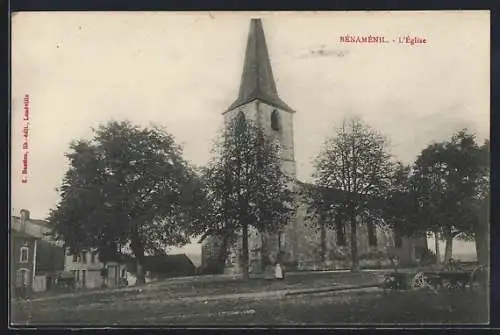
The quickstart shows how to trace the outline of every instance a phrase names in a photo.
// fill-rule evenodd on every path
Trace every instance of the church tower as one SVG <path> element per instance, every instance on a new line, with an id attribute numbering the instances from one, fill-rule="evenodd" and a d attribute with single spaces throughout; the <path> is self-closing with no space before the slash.
<path id="1" fill-rule="evenodd" d="M 241 80 L 238 97 L 223 114 L 226 122 L 242 112 L 247 120 L 251 120 L 263 129 L 265 135 L 271 138 L 278 144 L 281 161 L 282 171 L 296 181 L 296 169 L 294 153 L 293 126 L 293 116 L 295 111 L 282 101 L 278 94 L 266 42 L 261 19 L 251 19 Z M 295 220 L 291 221 L 279 234 L 262 234 L 250 227 L 248 240 L 249 250 L 250 272 L 259 272 L 262 267 L 263 257 L 276 261 L 280 254 L 285 255 L 284 259 L 293 258 L 295 246 L 294 240 Z M 239 255 L 241 251 L 241 238 L 230 251 L 230 264 L 225 264 L 231 268 L 230 272 L 240 272 Z"/>
<path id="2" fill-rule="evenodd" d="M 294 153 L 293 118 L 295 111 L 286 104 L 279 96 L 274 78 L 261 19 L 251 19 L 243 68 L 238 96 L 228 109 L 222 113 L 226 122 L 242 113 L 247 119 L 253 121 L 262 128 L 265 134 L 279 144 L 282 170 L 297 182 Z M 270 269 L 269 265 L 279 260 L 289 269 L 309 270 L 326 269 L 347 269 L 350 265 L 348 239 L 349 233 L 339 220 L 337 229 L 323 229 L 319 232 L 308 224 L 307 202 L 302 199 L 301 192 L 295 193 L 297 212 L 279 234 L 261 233 L 250 226 L 248 232 L 249 272 L 255 274 Z M 390 245 L 388 237 L 383 235 L 373 239 L 373 227 L 370 231 L 367 224 L 358 229 L 358 254 L 370 255 Z M 241 235 L 229 249 L 229 253 L 224 269 L 226 273 L 237 273 L 241 271 L 240 263 L 242 240 Z M 426 247 L 426 239 L 424 235 L 421 245 L 411 241 L 402 243 L 400 247 L 394 246 L 402 264 L 404 259 L 408 260 L 416 254 L 415 247 Z M 205 261 L 217 252 L 221 242 L 216 235 L 204 242 L 202 257 Z M 304 183 L 290 183 L 293 191 L 299 191 Z M 380 256 L 375 261 L 380 263 Z"/>
<path id="3" fill-rule="evenodd" d="M 294 154 L 293 129 L 293 117 L 294 111 L 284 102 L 280 98 L 277 91 L 265 38 L 261 19 L 251 19 L 243 68 L 238 97 L 223 114 L 226 120 L 236 116 L 241 111 L 247 119 L 255 122 L 263 129 L 265 134 L 275 140 L 279 145 L 283 171 L 296 180 L 296 170 Z"/>

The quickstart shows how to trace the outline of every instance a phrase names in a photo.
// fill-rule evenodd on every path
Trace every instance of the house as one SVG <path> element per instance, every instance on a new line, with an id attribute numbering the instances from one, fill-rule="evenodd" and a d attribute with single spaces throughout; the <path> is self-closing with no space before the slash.
<path id="1" fill-rule="evenodd" d="M 18 290 L 27 291 L 43 291 L 52 288 L 58 273 L 63 270 L 64 264 L 64 253 L 61 242 L 53 240 L 50 235 L 53 229 L 48 222 L 44 220 L 32 219 L 28 210 L 22 209 L 19 216 L 12 216 L 10 225 L 11 245 L 11 257 L 10 261 L 11 281 L 14 291 Z"/>
<path id="2" fill-rule="evenodd" d="M 310 219 L 307 215 L 307 202 L 301 193 L 308 185 L 297 180 L 294 143 L 294 116 L 297 112 L 280 98 L 274 77 L 261 19 L 251 19 L 243 68 L 238 95 L 233 103 L 222 113 L 225 124 L 239 115 L 255 122 L 260 126 L 266 135 L 279 145 L 282 170 L 294 181 L 290 187 L 294 191 L 298 209 L 296 215 L 280 233 L 271 235 L 262 234 L 250 227 L 248 237 L 250 272 L 262 271 L 265 258 L 275 262 L 279 257 L 290 268 L 298 270 L 336 269 L 349 267 L 349 245 L 350 235 L 349 226 L 336 218 L 332 225 L 337 229 L 328 229 L 325 224 L 321 229 L 311 228 Z M 370 259 L 388 250 L 394 250 L 400 257 L 400 264 L 408 264 L 417 260 L 419 251 L 427 246 L 426 237 L 404 238 L 395 235 L 393 231 L 382 228 L 372 222 L 363 222 L 357 231 L 358 249 L 362 266 L 368 264 Z M 203 268 L 217 271 L 219 261 L 213 258 L 219 254 L 220 242 L 217 238 L 209 238 L 202 241 Z M 229 255 L 222 266 L 225 272 L 234 273 L 240 271 L 240 259 L 242 242 L 241 233 L 236 242 L 229 249 Z M 339 190 L 328 190 L 329 193 L 339 193 Z"/>
<path id="3" fill-rule="evenodd" d="M 35 270 L 35 261 L 37 238 L 20 231 L 15 230 L 11 230 L 10 235 L 11 235 L 10 246 L 10 268 L 11 294 L 14 296 L 24 295 L 31 292 L 33 287 Z"/>
<path id="4" fill-rule="evenodd" d="M 105 266 L 99 259 L 98 254 L 94 252 L 83 252 L 78 255 L 70 255 L 64 248 L 64 242 L 52 239 L 53 227 L 45 220 L 32 219 L 28 210 L 22 209 L 19 216 L 12 216 L 11 223 L 11 279 L 14 286 L 14 291 L 43 291 L 52 289 L 60 282 L 70 282 L 77 288 L 99 288 L 105 285 L 109 287 L 117 287 L 120 283 L 120 279 L 124 274 L 125 265 L 121 265 L 117 262 L 107 262 Z"/>
<path id="5" fill-rule="evenodd" d="M 63 243 L 52 239 L 51 234 L 53 232 L 53 228 L 48 221 L 44 220 L 36 219 L 31 219 L 29 210 L 23 209 L 20 212 L 20 216 L 13 215 L 11 218 L 11 229 L 18 231 L 22 231 L 29 235 L 36 237 L 40 239 L 51 243 L 58 246 L 62 247 Z"/>
<path id="6" fill-rule="evenodd" d="M 104 263 L 99 259 L 99 253 L 94 250 L 90 251 L 83 251 L 78 254 L 72 254 L 68 251 L 66 252 L 64 264 L 64 269 L 66 277 L 71 272 L 75 287 L 76 288 L 82 288 L 91 289 L 100 288 L 104 286 L 111 288 L 121 286 L 126 275 L 126 263 L 121 261 L 112 261 Z"/>

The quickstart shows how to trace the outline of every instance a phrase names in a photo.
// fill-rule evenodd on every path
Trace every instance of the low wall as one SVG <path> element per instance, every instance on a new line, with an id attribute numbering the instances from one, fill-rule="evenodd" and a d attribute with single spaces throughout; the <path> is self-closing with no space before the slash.
<path id="1" fill-rule="evenodd" d="M 35 276 L 33 284 L 33 291 L 36 292 L 41 292 L 46 290 L 47 288 L 47 277 L 44 275 L 40 276 Z"/>

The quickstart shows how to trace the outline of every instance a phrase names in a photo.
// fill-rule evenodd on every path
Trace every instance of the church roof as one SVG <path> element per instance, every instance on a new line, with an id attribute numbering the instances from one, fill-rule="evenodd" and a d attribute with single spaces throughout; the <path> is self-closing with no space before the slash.
<path id="1" fill-rule="evenodd" d="M 238 98 L 231 105 L 226 112 L 233 109 L 250 102 L 254 100 L 260 100 L 274 106 L 292 113 L 295 112 L 286 103 L 281 100 L 278 94 L 272 71 L 271 64 L 267 47 L 261 19 L 251 19 L 243 70 Z"/>
<path id="2" fill-rule="evenodd" d="M 380 208 L 384 206 L 386 202 L 383 198 L 371 195 L 365 194 L 359 194 L 343 190 L 325 186 L 320 186 L 310 183 L 303 182 L 297 180 L 297 185 L 305 191 L 313 191 L 317 194 L 321 194 L 321 197 L 326 200 L 334 202 L 339 201 L 353 200 L 356 201 L 366 201 L 369 206 Z"/>

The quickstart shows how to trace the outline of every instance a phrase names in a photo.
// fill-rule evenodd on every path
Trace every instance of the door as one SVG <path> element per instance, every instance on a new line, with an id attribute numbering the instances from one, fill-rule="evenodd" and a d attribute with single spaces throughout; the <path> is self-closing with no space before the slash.
<path id="1" fill-rule="evenodd" d="M 86 270 L 82 270 L 82 287 L 84 287 L 85 289 L 86 285 Z"/>
<path id="2" fill-rule="evenodd" d="M 76 272 L 76 279 L 75 277 L 76 286 L 78 289 L 81 285 L 80 280 L 80 270 L 75 270 Z"/>
<path id="3" fill-rule="evenodd" d="M 26 269 L 21 269 L 17 271 L 16 286 L 21 287 L 25 287 L 29 286 L 30 282 L 30 271 Z"/>
<path id="4" fill-rule="evenodd" d="M 116 282 L 116 267 L 113 265 L 109 265 L 108 268 L 108 279 L 109 285 L 110 287 L 114 287 Z"/>

